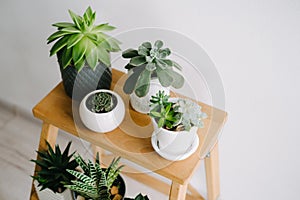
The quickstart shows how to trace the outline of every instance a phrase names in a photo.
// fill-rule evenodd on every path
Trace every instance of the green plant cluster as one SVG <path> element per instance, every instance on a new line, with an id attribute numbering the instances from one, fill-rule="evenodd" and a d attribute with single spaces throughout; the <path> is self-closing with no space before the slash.
<path id="1" fill-rule="evenodd" d="M 77 192 L 81 195 L 86 198 L 90 198 L 94 200 L 110 200 L 110 194 L 109 190 L 115 180 L 119 174 L 123 166 L 118 166 L 120 158 L 114 159 L 106 170 L 102 169 L 100 165 L 99 155 L 97 154 L 96 162 L 92 164 L 92 161 L 85 162 L 80 155 L 75 155 L 75 159 L 80 166 L 83 172 L 79 172 L 74 170 L 66 170 L 71 174 L 77 178 L 77 180 L 73 180 L 71 185 L 66 185 L 65 187 Z"/>
<path id="2" fill-rule="evenodd" d="M 124 67 L 131 73 L 125 83 L 123 89 L 126 94 L 130 94 L 134 91 L 138 97 L 143 97 L 148 93 L 150 85 L 151 78 L 157 77 L 159 81 L 162 86 L 165 87 L 173 86 L 175 88 L 179 88 L 183 86 L 184 80 L 183 76 L 174 70 L 173 67 L 177 68 L 178 70 L 182 69 L 180 65 L 174 61 L 167 58 L 171 53 L 171 50 L 168 48 L 162 48 L 164 43 L 160 40 L 157 40 L 153 45 L 149 42 L 145 42 L 140 45 L 137 50 L 133 49 L 128 49 L 122 53 L 123 58 L 129 58 L 130 60 L 128 64 Z"/>
<path id="3" fill-rule="evenodd" d="M 107 35 L 103 32 L 114 30 L 116 27 L 110 26 L 107 22 L 99 25 L 95 25 L 96 12 L 93 12 L 91 8 L 88 7 L 82 17 L 69 10 L 69 13 L 74 23 L 65 22 L 61 22 L 53 24 L 58 30 L 47 38 L 48 44 L 56 40 L 50 51 L 50 56 L 56 54 L 61 53 L 62 63 L 62 67 L 65 68 L 71 65 L 75 67 L 79 72 L 86 64 L 94 70 L 100 61 L 109 67 L 111 63 L 110 58 L 110 52 L 116 52 L 121 50 L 119 46 L 120 42 L 114 38 Z"/>
<path id="4" fill-rule="evenodd" d="M 112 94 L 105 92 L 98 92 L 98 93 L 91 95 L 87 100 L 86 104 L 89 109 L 93 112 L 98 113 L 102 113 L 111 111 L 115 106 L 115 103 L 113 99 Z"/>
<path id="5" fill-rule="evenodd" d="M 201 106 L 194 102 L 190 100 L 186 99 L 179 99 L 175 102 L 169 101 L 169 95 L 165 95 L 163 91 L 159 91 L 156 95 L 151 97 L 150 102 L 150 111 L 149 115 L 155 119 L 157 123 L 159 128 L 163 127 L 164 128 L 171 130 L 179 131 L 184 130 L 188 131 L 194 126 L 201 128 L 204 126 L 203 119 L 207 118 L 207 114 L 201 111 Z"/>
<path id="6" fill-rule="evenodd" d="M 132 198 L 125 198 L 125 200 L 149 200 L 148 196 L 147 195 L 143 196 L 141 193 L 137 195 L 134 199 Z"/>
<path id="7" fill-rule="evenodd" d="M 55 152 L 52 148 L 48 142 L 46 141 L 47 146 L 49 151 L 37 151 L 39 159 L 35 160 L 30 160 L 36 163 L 40 168 L 40 170 L 36 172 L 36 175 L 31 177 L 36 180 L 37 180 L 39 184 L 38 186 L 41 186 L 41 190 L 48 188 L 52 190 L 55 194 L 56 192 L 60 193 L 64 191 L 65 187 L 64 186 L 65 184 L 69 184 L 76 178 L 72 175 L 67 173 L 67 170 L 74 170 L 78 165 L 76 161 L 71 159 L 75 152 L 69 155 L 69 150 L 71 145 L 70 141 L 62 154 L 58 145 L 55 146 Z"/>

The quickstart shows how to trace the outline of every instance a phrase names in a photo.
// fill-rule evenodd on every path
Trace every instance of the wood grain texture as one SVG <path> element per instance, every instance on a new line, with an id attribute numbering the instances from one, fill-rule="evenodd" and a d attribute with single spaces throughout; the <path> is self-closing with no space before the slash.
<path id="1" fill-rule="evenodd" d="M 200 163 L 200 159 L 203 155 L 203 148 L 207 148 L 209 142 L 203 141 L 208 138 L 213 138 L 213 136 L 208 137 L 208 135 L 216 135 L 218 130 L 222 127 L 226 117 L 225 112 L 202 103 L 198 103 L 202 106 L 203 111 L 207 113 L 209 117 L 204 120 L 205 128 L 199 130 L 199 135 L 201 139 L 199 147 L 194 155 L 183 161 L 171 162 L 164 159 L 157 154 L 152 147 L 150 139 L 153 129 L 149 116 L 138 113 L 131 109 L 129 102 L 129 97 L 122 92 L 122 87 L 127 75 L 117 70 L 113 70 L 113 78 L 112 89 L 122 97 L 126 106 L 126 115 L 124 120 L 118 128 L 111 132 L 104 134 L 95 133 L 87 129 L 82 123 L 79 118 L 78 111 L 78 102 L 72 102 L 70 98 L 66 96 L 62 84 L 58 84 L 43 100 L 35 106 L 33 110 L 34 116 L 44 121 L 83 139 L 95 145 L 110 151 L 116 155 L 123 157 L 142 166 L 178 183 L 183 184 L 189 181 L 193 173 Z"/>
<path id="2" fill-rule="evenodd" d="M 181 185 L 183 184 L 178 184 L 178 183 L 173 181 L 171 185 L 170 193 L 169 198 L 169 200 L 184 200 L 186 196 L 187 190 L 187 184 Z"/>
<path id="3" fill-rule="evenodd" d="M 216 200 L 219 198 L 220 194 L 220 186 L 219 167 L 218 147 L 218 144 L 216 144 L 214 148 L 212 150 L 209 156 L 205 158 L 204 163 L 205 161 L 205 168 L 207 187 L 207 194 L 208 200 Z"/>

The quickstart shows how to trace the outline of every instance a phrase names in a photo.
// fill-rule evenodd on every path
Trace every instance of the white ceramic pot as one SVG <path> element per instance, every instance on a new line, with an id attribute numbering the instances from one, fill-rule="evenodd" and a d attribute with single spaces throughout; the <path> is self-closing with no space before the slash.
<path id="1" fill-rule="evenodd" d="M 151 96 L 153 96 L 161 90 L 162 92 L 163 90 L 165 94 L 168 95 L 170 94 L 170 89 L 162 86 L 157 78 L 153 79 L 150 82 L 149 92 L 143 97 L 139 97 L 133 92 L 130 96 L 130 102 L 133 109 L 139 112 L 144 114 L 149 113 L 150 109 L 149 105 L 150 103 Z"/>
<path id="2" fill-rule="evenodd" d="M 157 142 L 155 145 L 158 147 L 161 152 L 163 152 L 174 155 L 178 155 L 179 156 L 184 154 L 188 152 L 196 139 L 198 139 L 197 132 L 198 128 L 197 127 L 193 127 L 188 131 L 172 131 L 162 128 L 158 128 L 157 124 L 153 118 L 152 120 L 154 128 L 153 135 L 156 138 Z"/>
<path id="3" fill-rule="evenodd" d="M 40 187 L 38 187 L 38 183 L 39 182 L 35 181 L 34 182 L 35 189 L 39 198 L 39 200 L 51 200 L 74 200 L 72 193 L 72 191 L 68 189 L 65 189 L 64 192 L 60 193 L 55 193 L 51 190 L 47 188 L 41 191 L 40 192 Z"/>
<path id="4" fill-rule="evenodd" d="M 109 132 L 113 130 L 119 126 L 122 122 L 124 118 L 125 114 L 125 106 L 123 101 L 121 97 L 116 93 L 110 90 L 102 89 L 98 90 L 96 90 L 86 95 L 80 103 L 79 112 L 80 117 L 84 125 L 91 130 L 97 132 L 102 133 Z M 89 110 L 86 105 L 86 102 L 89 96 L 101 92 L 106 92 L 111 94 L 115 96 L 117 100 L 117 105 L 110 112 L 104 113 L 95 113 Z"/>

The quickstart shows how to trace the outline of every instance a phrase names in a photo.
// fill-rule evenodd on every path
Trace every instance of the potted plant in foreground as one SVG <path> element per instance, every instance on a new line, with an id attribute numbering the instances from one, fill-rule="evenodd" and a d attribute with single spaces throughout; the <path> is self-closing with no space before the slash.
<path id="1" fill-rule="evenodd" d="M 159 90 L 163 90 L 167 94 L 169 94 L 169 85 L 175 88 L 179 88 L 183 86 L 184 80 L 183 76 L 174 70 L 175 67 L 177 70 L 181 70 L 181 66 L 174 61 L 167 58 L 171 53 L 171 50 L 168 48 L 162 48 L 164 42 L 157 40 L 153 45 L 149 42 L 145 42 L 140 45 L 137 50 L 133 49 L 128 49 L 122 53 L 123 58 L 129 58 L 130 60 L 128 64 L 124 67 L 128 70 L 128 77 L 124 85 L 123 90 L 126 94 L 130 94 L 130 101 L 133 108 L 137 111 L 143 113 L 149 113 L 149 101 L 152 95 L 155 95 Z"/>
<path id="2" fill-rule="evenodd" d="M 113 130 L 119 126 L 123 120 L 125 116 L 125 106 L 123 101 L 121 97 L 116 93 L 110 90 L 99 89 L 101 90 L 96 90 L 86 95 L 81 102 L 79 107 L 79 111 L 80 117 L 84 125 L 88 128 L 96 132 L 102 132 L 100 133 L 108 132 Z"/>
<path id="3" fill-rule="evenodd" d="M 151 109 L 149 114 L 152 118 L 154 129 L 152 140 L 152 145 L 157 152 L 162 156 L 167 159 L 172 160 L 179 160 L 184 159 L 191 155 L 197 148 L 199 144 L 199 139 L 197 133 L 198 128 L 202 128 L 204 125 L 203 120 L 207 117 L 206 113 L 202 112 L 200 106 L 196 103 L 191 100 L 187 99 L 177 98 L 169 98 L 169 95 L 165 95 L 163 91 L 159 91 L 156 96 L 152 96 L 150 105 Z"/>
<path id="4" fill-rule="evenodd" d="M 79 172 L 74 170 L 69 170 L 67 171 L 78 179 L 72 181 L 72 184 L 66 185 L 64 186 L 76 192 L 81 196 L 87 199 L 98 200 L 120 200 L 124 198 L 125 192 L 125 182 L 119 174 L 123 166 L 118 166 L 120 158 L 115 159 L 111 162 L 110 166 L 106 169 L 102 169 L 100 165 L 99 155 L 97 153 L 96 162 L 92 164 L 92 161 L 85 162 L 81 156 L 77 155 L 75 159 L 80 166 L 83 172 Z"/>
<path id="5" fill-rule="evenodd" d="M 105 34 L 104 32 L 113 30 L 116 28 L 107 24 L 107 23 L 95 25 L 96 12 L 92 12 L 92 8 L 88 7 L 82 17 L 69 10 L 69 13 L 74 23 L 65 22 L 61 22 L 53 24 L 58 30 L 47 38 L 48 44 L 52 42 L 56 41 L 50 51 L 50 56 L 57 55 L 64 87 L 66 94 L 74 99 L 79 100 L 88 93 L 96 89 L 109 89 L 111 85 L 112 75 L 110 67 L 111 65 L 110 56 L 110 52 L 116 52 L 120 50 L 119 46 L 120 42 L 117 40 Z"/>
<path id="6" fill-rule="evenodd" d="M 65 188 L 63 184 L 69 184 L 76 178 L 70 174 L 65 170 L 74 170 L 78 165 L 76 161 L 71 159 L 75 152 L 69 155 L 69 150 L 71 145 L 70 141 L 62 154 L 60 148 L 57 144 L 54 151 L 47 141 L 48 151 L 37 151 L 39 159 L 35 160 L 30 160 L 36 163 L 40 168 L 40 170 L 36 172 L 36 175 L 31 177 L 35 180 L 34 183 L 37 194 L 40 200 L 72 200 L 72 194 L 70 190 Z"/>

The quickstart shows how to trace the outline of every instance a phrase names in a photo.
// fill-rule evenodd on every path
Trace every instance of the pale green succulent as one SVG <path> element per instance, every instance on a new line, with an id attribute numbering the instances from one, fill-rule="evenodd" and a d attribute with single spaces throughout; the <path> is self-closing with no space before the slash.
<path id="1" fill-rule="evenodd" d="M 179 99 L 176 104 L 177 104 L 175 107 L 175 111 L 178 112 L 182 113 L 182 119 L 181 123 L 183 126 L 185 128 L 183 129 L 188 131 L 194 126 L 201 128 L 205 127 L 204 126 L 203 119 L 207 118 L 207 114 L 201 111 L 201 106 L 194 102 L 188 99 Z"/>
<path id="2" fill-rule="evenodd" d="M 119 41 L 107 35 L 102 32 L 114 30 L 116 28 L 107 24 L 107 23 L 96 25 L 94 24 L 96 16 L 96 12 L 93 12 L 91 8 L 88 7 L 82 17 L 69 10 L 69 13 L 74 23 L 62 22 L 53 24 L 53 26 L 57 27 L 58 31 L 49 36 L 47 40 L 48 44 L 56 40 L 57 40 L 53 46 L 50 51 L 50 56 L 57 54 L 61 54 L 62 63 L 62 67 L 65 68 L 69 66 L 73 66 L 79 71 L 84 67 L 86 63 L 93 69 L 96 67 L 99 62 L 103 62 L 106 66 L 110 66 L 110 52 L 115 52 L 120 50 Z"/>
<path id="3" fill-rule="evenodd" d="M 154 118 L 157 123 L 159 128 L 163 127 L 170 130 L 182 131 L 183 130 L 189 131 L 193 126 L 201 128 L 205 127 L 204 126 L 203 119 L 207 118 L 207 114 L 201 111 L 201 106 L 194 102 L 188 99 L 178 99 L 177 102 L 172 102 L 169 100 L 169 96 L 164 94 L 164 92 L 159 91 L 156 95 L 151 97 L 150 104 L 150 111 L 149 115 Z"/>
<path id="4" fill-rule="evenodd" d="M 133 91 L 139 97 L 143 97 L 148 93 L 150 85 L 150 79 L 156 77 L 164 88 L 165 87 L 173 86 L 175 88 L 179 88 L 183 86 L 184 80 L 183 76 L 174 70 L 173 66 L 174 67 L 181 71 L 181 66 L 177 63 L 167 58 L 171 53 L 170 48 L 162 48 L 164 42 L 157 40 L 153 45 L 149 42 L 145 42 L 141 44 L 138 48 L 138 50 L 130 49 L 127 50 L 122 53 L 123 58 L 130 58 L 130 62 L 124 67 L 128 70 L 132 72 L 131 73 L 125 83 L 123 89 L 126 94 L 131 94 Z"/>

